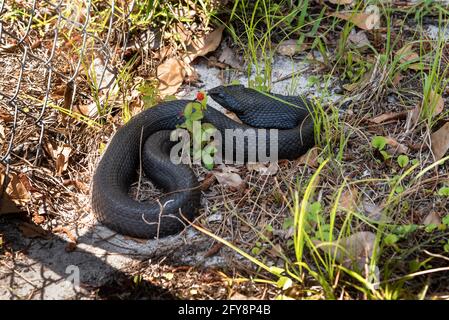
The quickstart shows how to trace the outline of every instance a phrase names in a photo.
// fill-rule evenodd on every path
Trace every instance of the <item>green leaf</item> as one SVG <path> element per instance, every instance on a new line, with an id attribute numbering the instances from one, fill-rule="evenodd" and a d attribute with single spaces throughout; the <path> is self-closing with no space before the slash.
<path id="1" fill-rule="evenodd" d="M 399 155 L 397 159 L 398 165 L 402 168 L 403 168 L 408 165 L 409 161 L 409 160 L 408 156 L 404 155 Z"/>
<path id="2" fill-rule="evenodd" d="M 395 192 L 398 194 L 402 193 L 404 191 L 404 187 L 402 186 L 398 186 L 395 188 Z"/>
<path id="3" fill-rule="evenodd" d="M 380 150 L 380 152 L 382 155 L 385 161 L 386 160 L 387 160 L 391 158 L 391 154 L 390 156 L 386 151 L 382 150 Z"/>
<path id="4" fill-rule="evenodd" d="M 289 229 L 289 228 L 294 226 L 294 221 L 293 217 L 287 217 L 289 218 L 285 218 L 283 224 L 282 228 L 285 229 L 283 230 Z"/>
<path id="5" fill-rule="evenodd" d="M 444 251 L 449 253 L 449 240 L 448 243 L 446 243 L 443 247 Z"/>
<path id="6" fill-rule="evenodd" d="M 386 138 L 382 136 L 374 136 L 371 141 L 371 145 L 375 148 L 379 150 L 383 150 L 384 149 L 387 142 Z"/>
<path id="7" fill-rule="evenodd" d="M 449 197 L 449 187 L 446 186 L 441 188 L 438 191 L 438 195 L 443 196 Z"/>
<path id="8" fill-rule="evenodd" d="M 293 285 L 293 281 L 288 277 L 282 276 L 282 278 L 281 276 L 277 282 L 277 285 L 279 289 L 285 290 L 289 288 Z"/>
<path id="9" fill-rule="evenodd" d="M 437 227 L 437 225 L 432 223 L 432 224 L 427 225 L 425 228 L 425 232 L 429 233 L 436 229 Z"/>
<path id="10" fill-rule="evenodd" d="M 185 106 L 184 111 L 184 117 L 187 119 L 189 119 L 193 111 L 193 107 L 194 103 L 192 102 L 190 103 L 189 103 Z"/>
<path id="11" fill-rule="evenodd" d="M 447 226 L 449 226 L 449 214 L 447 215 L 446 216 L 442 218 L 442 223 L 446 225 Z"/>
<path id="12" fill-rule="evenodd" d="M 282 268 L 276 267 L 277 266 L 272 266 L 269 268 L 269 272 L 272 272 L 270 273 L 280 276 L 282 276 L 280 275 L 286 271 Z"/>
<path id="13" fill-rule="evenodd" d="M 384 239 L 384 243 L 389 246 L 390 246 L 396 243 L 399 239 L 399 237 L 397 235 L 393 234 L 388 234 Z"/>

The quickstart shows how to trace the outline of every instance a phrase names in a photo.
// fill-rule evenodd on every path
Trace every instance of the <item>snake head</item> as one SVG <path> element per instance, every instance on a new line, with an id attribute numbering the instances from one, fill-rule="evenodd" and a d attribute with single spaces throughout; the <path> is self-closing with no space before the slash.
<path id="1" fill-rule="evenodd" d="M 228 110 L 233 112 L 237 114 L 237 115 L 241 114 L 245 111 L 244 106 L 239 99 L 248 90 L 245 86 L 241 85 L 230 85 L 226 86 L 219 86 L 208 90 L 208 95 L 215 101 Z"/>

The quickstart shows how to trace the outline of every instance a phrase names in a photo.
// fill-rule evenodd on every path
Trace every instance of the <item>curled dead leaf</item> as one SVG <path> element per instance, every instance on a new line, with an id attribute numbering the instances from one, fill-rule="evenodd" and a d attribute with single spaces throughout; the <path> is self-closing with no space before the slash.
<path id="1" fill-rule="evenodd" d="M 352 23 L 358 27 L 364 30 L 371 30 L 380 28 L 380 13 L 378 7 L 374 5 L 371 5 L 366 8 L 365 12 L 336 12 L 331 15 L 343 20 L 348 21 Z"/>
<path id="2" fill-rule="evenodd" d="M 435 161 L 442 159 L 449 148 L 449 122 L 446 122 L 441 128 L 431 135 L 431 146 L 435 159 Z"/>
<path id="3" fill-rule="evenodd" d="M 408 112 L 406 111 L 404 112 L 393 112 L 385 113 L 370 119 L 368 121 L 378 124 L 388 121 L 393 120 L 402 120 L 406 119 Z"/>
<path id="4" fill-rule="evenodd" d="M 168 59 L 157 67 L 157 78 L 159 81 L 159 88 L 158 86 L 159 95 L 163 98 L 167 96 L 175 94 L 179 88 L 182 84 L 186 73 L 183 62 L 177 58 L 173 57 Z"/>
<path id="5" fill-rule="evenodd" d="M 183 60 L 184 62 L 188 63 L 192 62 L 195 58 L 199 56 L 203 56 L 217 49 L 221 41 L 223 31 L 225 27 L 221 26 L 209 34 L 197 39 L 192 40 L 191 45 L 187 49 L 188 52 L 184 55 Z"/>
<path id="6" fill-rule="evenodd" d="M 20 174 L 13 173 L 9 173 L 8 177 L 9 181 L 8 185 L 6 189 L 6 193 L 9 197 L 16 205 L 23 206 L 27 204 L 31 200 L 30 192 L 27 188 L 23 183 Z M 0 167 L 0 185 L 4 184 L 3 183 L 5 178 L 4 171 Z M 9 204 L 6 208 L 13 209 Z"/>
<path id="7" fill-rule="evenodd" d="M 430 213 L 423 219 L 422 224 L 424 225 L 428 225 L 433 224 L 437 226 L 441 224 L 441 219 L 438 213 L 434 211 L 433 211 Z"/>

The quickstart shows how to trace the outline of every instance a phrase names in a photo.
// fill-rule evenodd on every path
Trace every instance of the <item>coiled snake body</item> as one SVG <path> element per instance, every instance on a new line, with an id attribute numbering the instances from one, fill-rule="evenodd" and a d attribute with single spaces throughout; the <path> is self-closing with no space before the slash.
<path id="1" fill-rule="evenodd" d="M 169 140 L 169 132 L 185 121 L 182 113 L 189 100 L 177 100 L 161 103 L 140 113 L 117 131 L 108 145 L 94 173 L 92 188 L 92 208 L 99 222 L 122 234 L 142 238 L 162 237 L 179 232 L 184 227 L 180 213 L 191 221 L 194 217 L 200 205 L 201 191 L 196 177 L 188 165 L 182 164 L 175 165 L 170 159 L 170 150 L 174 143 Z M 235 113 L 245 124 L 240 124 L 209 106 L 204 112 L 203 122 L 211 122 L 224 138 L 226 129 L 278 128 L 278 159 L 294 159 L 305 153 L 314 143 L 313 122 L 308 110 L 310 103 L 301 97 L 274 95 L 270 96 L 240 85 L 219 86 L 208 91 L 210 97 L 227 109 Z M 168 193 L 155 201 L 139 202 L 131 198 L 128 192 L 131 184 L 135 180 L 141 161 L 143 170 L 149 179 L 158 187 Z M 268 130 L 263 134 L 258 134 L 256 144 L 263 140 L 268 149 L 271 136 Z M 246 139 L 242 151 L 246 160 L 251 146 Z"/>

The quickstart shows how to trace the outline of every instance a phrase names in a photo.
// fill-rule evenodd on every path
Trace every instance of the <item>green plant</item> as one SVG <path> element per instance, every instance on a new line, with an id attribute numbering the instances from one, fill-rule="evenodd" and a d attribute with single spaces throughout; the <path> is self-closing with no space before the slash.
<path id="1" fill-rule="evenodd" d="M 183 123 L 177 127 L 186 129 L 190 134 L 193 145 L 193 162 L 201 161 L 208 170 L 212 169 L 214 165 L 214 159 L 213 157 L 217 150 L 216 146 L 212 144 L 208 144 L 216 131 L 216 129 L 211 123 L 200 123 L 204 116 L 203 112 L 207 107 L 207 95 L 203 92 L 199 92 L 197 95 L 197 101 L 188 103 L 184 109 L 183 115 L 185 119 L 184 123 Z"/>
<path id="2" fill-rule="evenodd" d="M 408 156 L 404 155 L 399 155 L 397 159 L 397 162 L 400 167 L 403 168 L 407 166 L 409 162 L 409 160 Z"/>

